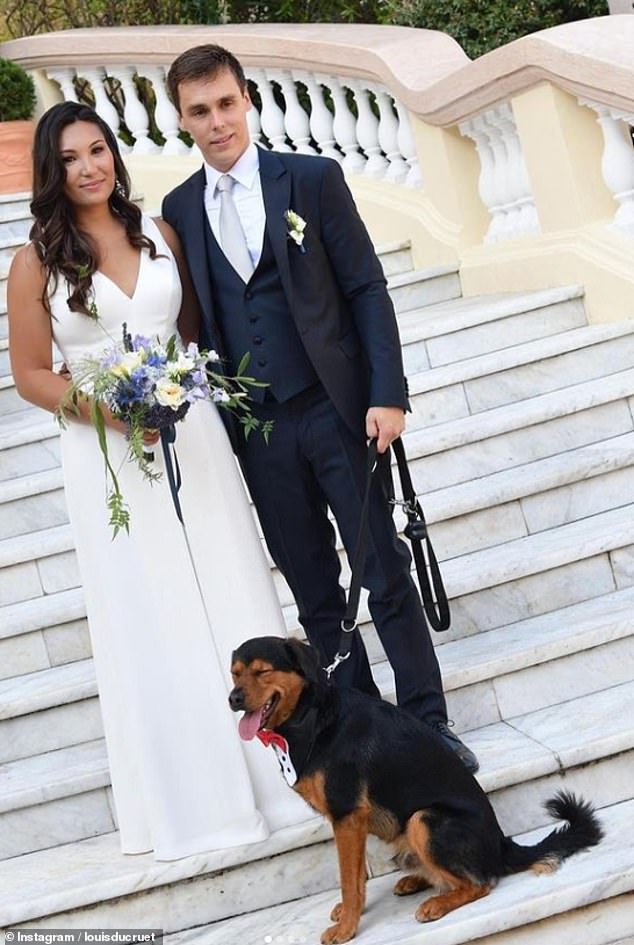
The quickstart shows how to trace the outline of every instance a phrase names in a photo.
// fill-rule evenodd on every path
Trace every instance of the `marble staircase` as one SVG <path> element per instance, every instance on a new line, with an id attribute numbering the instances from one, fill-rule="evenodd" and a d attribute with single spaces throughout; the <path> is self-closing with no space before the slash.
<path id="1" fill-rule="evenodd" d="M 609 833 L 601 847 L 570 860 L 555 878 L 513 877 L 488 897 L 423 930 L 413 921 L 411 901 L 395 901 L 389 893 L 391 862 L 380 844 L 369 849 L 370 906 L 358 940 L 373 945 L 423 941 L 505 943 L 583 942 L 588 945 L 625 941 L 634 926 L 634 853 L 628 840 L 634 815 L 634 455 L 634 320 L 588 327 L 580 285 L 521 294 L 462 299 L 458 272 L 446 267 L 414 271 L 406 241 L 380 248 L 399 320 L 413 408 L 406 443 L 417 491 L 421 494 L 452 605 L 452 629 L 435 637 L 452 719 L 481 759 L 480 778 L 507 833 L 545 832 L 544 799 L 562 784 L 588 795 L 600 808 Z M 63 496 L 56 425 L 47 414 L 22 402 L 14 390 L 8 357 L 5 281 L 10 258 L 28 233 L 28 200 L 0 201 L 0 927 L 164 927 L 174 945 L 276 941 L 317 942 L 337 886 L 336 860 L 328 827 L 318 818 L 277 833 L 263 844 L 158 864 L 149 856 L 124 857 L 120 854 L 83 599 Z M 393 699 L 393 678 L 362 600 L 362 628 L 383 693 Z M 301 632 L 285 581 L 272 569 L 290 632 Z"/>

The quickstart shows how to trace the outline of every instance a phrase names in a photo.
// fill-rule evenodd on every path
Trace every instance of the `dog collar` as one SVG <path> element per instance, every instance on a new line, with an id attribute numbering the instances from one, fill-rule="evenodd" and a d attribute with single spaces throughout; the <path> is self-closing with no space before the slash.
<path id="1" fill-rule="evenodd" d="M 292 787 L 297 781 L 297 775 L 291 760 L 287 741 L 282 736 L 275 732 L 266 730 L 261 730 L 256 733 L 260 741 L 266 746 L 272 746 L 280 767 L 283 776 L 288 785 Z"/>

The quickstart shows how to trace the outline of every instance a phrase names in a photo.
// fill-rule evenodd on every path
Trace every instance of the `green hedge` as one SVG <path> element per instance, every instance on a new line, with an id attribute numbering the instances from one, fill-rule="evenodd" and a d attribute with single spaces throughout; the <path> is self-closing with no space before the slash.
<path id="1" fill-rule="evenodd" d="M 30 119 L 34 110 L 36 100 L 33 79 L 20 66 L 6 59 L 0 59 L 0 122 Z"/>
<path id="2" fill-rule="evenodd" d="M 395 24 L 443 31 L 451 35 L 471 58 L 476 58 L 493 49 L 506 44 L 522 36 L 566 22 L 609 14 L 607 0 L 516 0 L 512 2 L 505 0 L 387 0 L 386 19 Z"/>

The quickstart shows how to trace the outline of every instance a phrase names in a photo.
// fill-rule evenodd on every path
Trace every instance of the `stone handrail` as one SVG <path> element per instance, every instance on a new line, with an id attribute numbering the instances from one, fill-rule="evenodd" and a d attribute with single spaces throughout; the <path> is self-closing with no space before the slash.
<path id="1" fill-rule="evenodd" d="M 243 63 L 258 105 L 249 115 L 252 139 L 275 149 L 325 154 L 339 161 L 354 179 L 357 196 L 389 206 L 393 217 L 408 216 L 421 233 L 415 255 L 436 262 L 458 257 L 465 287 L 469 290 L 469 266 L 496 272 L 473 282 L 473 289 L 507 287 L 526 280 L 525 267 L 516 264 L 517 275 L 508 280 L 486 255 L 474 263 L 477 248 L 511 247 L 530 238 L 534 253 L 552 254 L 552 233 L 594 227 L 587 255 L 596 266 L 609 265 L 614 271 L 614 246 L 625 264 L 631 252 L 634 229 L 634 17 L 625 14 L 571 23 L 527 36 L 471 62 L 454 40 L 441 33 L 397 27 L 322 25 L 168 26 L 74 30 L 19 39 L 0 45 L 0 55 L 16 60 L 36 74 L 43 107 L 58 98 L 76 99 L 80 83 L 87 83 L 99 112 L 116 132 L 124 123 L 133 144 L 122 148 L 144 173 L 158 156 L 164 176 L 171 156 L 181 159 L 189 150 L 179 134 L 178 117 L 165 92 L 165 69 L 182 50 L 202 42 L 218 42 L 232 49 Z M 136 83 L 139 76 L 150 83 L 156 102 L 148 109 Z M 385 213 L 377 226 L 382 236 L 395 235 Z M 627 249 L 613 242 L 610 232 L 628 240 Z M 569 252 L 580 257 L 579 239 Z"/>

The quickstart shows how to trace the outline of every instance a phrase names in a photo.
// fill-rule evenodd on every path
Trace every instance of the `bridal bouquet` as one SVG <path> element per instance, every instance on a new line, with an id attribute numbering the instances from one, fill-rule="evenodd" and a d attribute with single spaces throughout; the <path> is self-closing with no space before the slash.
<path id="1" fill-rule="evenodd" d="M 107 487 L 107 504 L 114 538 L 122 528 L 129 533 L 130 512 L 121 491 L 117 474 L 109 458 L 104 417 L 100 406 L 106 406 L 115 418 L 124 421 L 128 428 L 128 449 L 125 458 L 137 464 L 145 479 L 153 483 L 162 477 L 152 465 L 153 455 L 144 444 L 144 432 L 171 428 L 184 418 L 192 403 L 202 399 L 208 399 L 235 413 L 247 435 L 257 427 L 267 440 L 272 424 L 262 424 L 251 414 L 248 401 L 248 388 L 263 384 L 244 374 L 250 355 L 245 355 L 234 378 L 211 370 L 210 364 L 221 362 L 215 352 L 200 351 L 194 343 L 183 349 L 174 334 L 165 344 L 140 335 L 131 337 L 124 323 L 122 342 L 105 350 L 101 357 L 85 359 L 72 367 L 73 380 L 56 414 L 58 422 L 64 428 L 68 412 L 78 413 L 79 398 L 90 397 L 90 415 L 105 462 Z"/>

